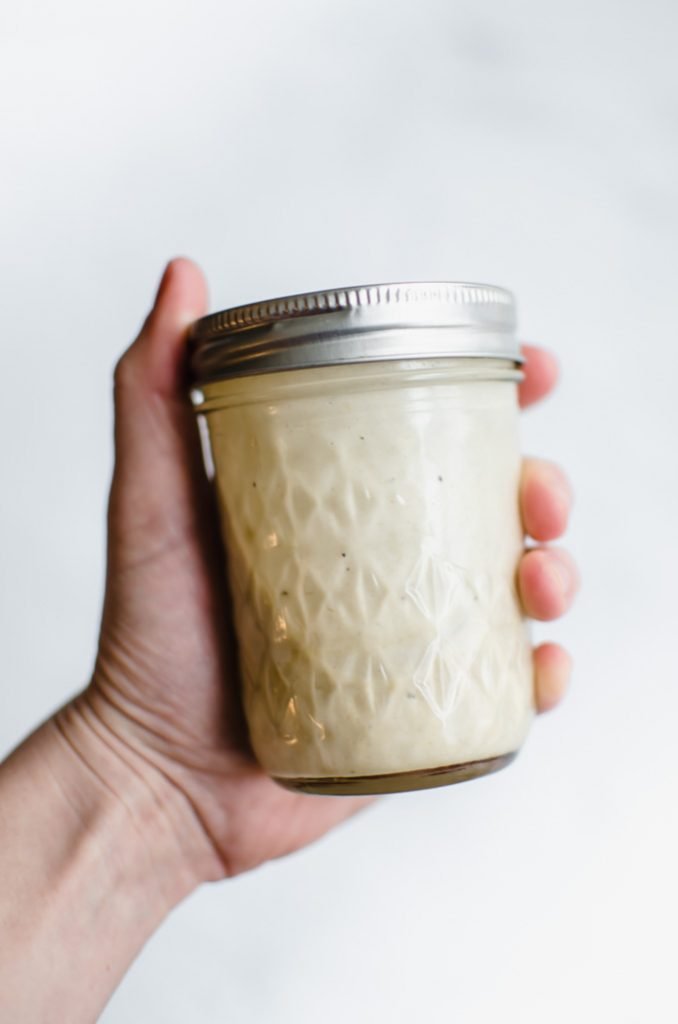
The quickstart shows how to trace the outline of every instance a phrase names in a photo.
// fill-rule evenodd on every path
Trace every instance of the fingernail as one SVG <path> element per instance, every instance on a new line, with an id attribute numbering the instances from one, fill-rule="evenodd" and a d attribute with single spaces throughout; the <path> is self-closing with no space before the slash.
<path id="1" fill-rule="evenodd" d="M 553 492 L 560 506 L 568 513 L 571 509 L 574 502 L 574 494 L 572 488 L 562 478 L 558 477 L 553 479 L 552 486 Z"/>
<path id="2" fill-rule="evenodd" d="M 572 503 L 574 499 L 574 490 L 570 481 L 570 480 L 562 468 L 559 465 L 554 472 L 555 482 L 558 492 L 567 502 Z"/>
<path id="3" fill-rule="evenodd" d="M 572 579 L 571 574 L 567 566 L 559 560 L 553 560 L 550 565 L 548 571 L 558 591 L 564 596 L 568 596 L 572 585 Z"/>

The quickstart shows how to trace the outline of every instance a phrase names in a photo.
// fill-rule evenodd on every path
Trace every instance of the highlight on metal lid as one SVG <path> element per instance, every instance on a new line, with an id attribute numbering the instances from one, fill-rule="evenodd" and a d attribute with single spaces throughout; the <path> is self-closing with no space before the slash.
<path id="1" fill-rule="evenodd" d="M 353 362 L 457 356 L 499 358 L 522 362 L 515 337 L 515 302 L 509 290 L 491 285 L 457 282 L 405 282 L 345 287 L 297 294 L 234 307 L 203 317 L 192 325 L 190 336 L 190 367 L 193 384 L 228 377 Z"/>

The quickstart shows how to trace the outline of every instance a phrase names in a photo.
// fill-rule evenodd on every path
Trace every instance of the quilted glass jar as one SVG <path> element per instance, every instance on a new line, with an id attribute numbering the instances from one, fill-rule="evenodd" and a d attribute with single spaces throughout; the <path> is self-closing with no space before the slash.
<path id="1" fill-rule="evenodd" d="M 203 426 L 208 471 L 213 476 L 228 560 L 245 711 L 255 757 L 269 774 L 286 787 L 322 794 L 376 793 L 429 787 L 473 778 L 505 766 L 521 747 L 534 713 L 530 640 L 516 590 L 516 571 L 523 545 L 518 500 L 520 468 L 517 391 L 520 355 L 514 336 L 514 308 L 510 293 L 494 287 L 451 283 L 378 285 L 295 296 L 226 311 L 198 321 L 192 332 L 193 401 Z"/>

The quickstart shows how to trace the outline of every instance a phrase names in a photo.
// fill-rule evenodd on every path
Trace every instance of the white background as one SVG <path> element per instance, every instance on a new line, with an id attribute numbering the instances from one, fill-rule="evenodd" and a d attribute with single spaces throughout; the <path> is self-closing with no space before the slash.
<path id="1" fill-rule="evenodd" d="M 6 3 L 0 14 L 2 372 L 0 376 L 2 479 L 0 518 L 2 665 L 0 740 L 4 750 L 88 679 L 94 655 L 103 583 L 104 511 L 111 466 L 111 369 L 141 323 L 166 258 L 183 253 L 200 261 L 210 278 L 213 308 L 300 290 L 391 279 L 470 279 L 506 285 L 518 294 L 522 337 L 553 347 L 563 364 L 562 385 L 553 399 L 524 418 L 525 448 L 564 462 L 579 494 L 568 542 L 582 564 L 585 586 L 575 612 L 536 634 L 566 642 L 577 660 L 571 695 L 562 710 L 538 723 L 518 762 L 505 773 L 463 786 L 389 799 L 313 848 L 234 881 L 206 888 L 182 905 L 149 944 L 103 1015 L 104 1024 L 423 1022 L 536 1024 L 676 1022 L 677 717 L 678 439 L 676 327 L 678 312 L 678 11 L 673 0 L 496 0 L 184 2 L 178 0 Z"/>

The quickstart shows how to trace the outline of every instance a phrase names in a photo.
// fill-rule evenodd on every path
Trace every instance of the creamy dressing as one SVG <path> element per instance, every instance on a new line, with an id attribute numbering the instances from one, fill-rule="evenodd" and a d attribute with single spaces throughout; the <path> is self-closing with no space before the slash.
<path id="1" fill-rule="evenodd" d="M 353 777 L 427 770 L 505 755 L 520 748 L 534 713 L 530 641 L 516 594 L 515 574 L 523 543 L 518 504 L 520 463 L 515 374 L 505 361 L 455 358 L 314 368 L 230 379 L 202 387 L 222 525 L 227 544 L 246 713 L 255 756 L 270 774 L 285 779 Z"/>

